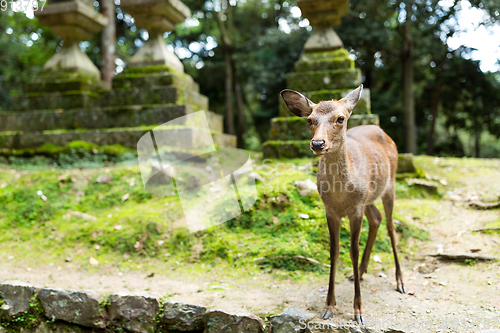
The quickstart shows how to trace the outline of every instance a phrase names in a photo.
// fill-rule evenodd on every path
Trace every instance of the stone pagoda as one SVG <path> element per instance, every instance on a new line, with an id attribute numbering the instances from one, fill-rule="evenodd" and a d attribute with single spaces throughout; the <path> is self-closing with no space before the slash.
<path id="1" fill-rule="evenodd" d="M 14 97 L 13 104 L 14 111 L 0 112 L 0 147 L 13 149 L 36 148 L 48 143 L 62 145 L 78 140 L 103 145 L 119 144 L 135 149 L 139 139 L 148 131 L 164 123 L 196 111 L 205 110 L 215 145 L 231 147 L 236 147 L 236 137 L 223 133 L 223 117 L 210 111 L 208 98 L 199 93 L 199 87 L 190 76 L 185 73 L 181 61 L 168 49 L 163 37 L 164 32 L 175 30 L 175 25 L 182 22 L 191 15 L 189 8 L 177 0 L 121 0 L 122 8 L 135 18 L 137 25 L 149 31 L 150 38 L 144 46 L 136 52 L 124 72 L 116 76 L 113 81 L 113 91 L 105 90 L 100 78 L 101 72 L 80 49 L 79 42 L 88 39 L 92 34 L 100 31 L 107 23 L 106 18 L 95 10 L 90 3 L 82 0 L 59 1 L 53 0 L 41 11 L 35 12 L 38 19 L 63 39 L 64 46 L 45 65 L 42 73 L 28 84 L 24 95 Z M 197 124 L 185 124 L 181 132 L 186 139 L 194 140 Z"/>
<path id="2" fill-rule="evenodd" d="M 307 18 L 313 28 L 313 32 L 304 45 L 304 52 L 295 65 L 295 72 L 286 74 L 287 88 L 301 92 L 315 103 L 326 100 L 339 99 L 361 84 L 361 71 L 356 68 L 341 40 L 332 27 L 341 24 L 341 19 L 349 10 L 348 0 L 296 0 L 302 12 L 302 16 Z M 264 157 L 283 158 L 293 158 L 307 156 L 314 156 L 309 147 L 311 136 L 306 119 L 297 117 L 290 113 L 280 97 L 280 117 L 271 120 L 271 140 L 263 144 Z M 364 89 L 362 97 L 348 122 L 349 127 L 370 124 L 379 125 L 378 115 L 371 114 L 369 89 Z"/>

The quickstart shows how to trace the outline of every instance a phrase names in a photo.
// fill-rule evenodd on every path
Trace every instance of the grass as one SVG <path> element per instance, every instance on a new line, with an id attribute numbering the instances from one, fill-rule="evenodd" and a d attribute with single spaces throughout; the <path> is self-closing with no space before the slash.
<path id="1" fill-rule="evenodd" d="M 227 275 L 235 275 L 242 271 L 286 271 L 289 277 L 298 279 L 305 274 L 328 274 L 328 268 L 294 256 L 298 255 L 315 259 L 322 263 L 329 263 L 329 240 L 323 204 L 319 197 L 301 197 L 293 185 L 295 180 L 315 179 L 313 159 L 300 159 L 283 161 L 261 160 L 254 155 L 254 169 L 267 181 L 258 183 L 258 197 L 256 205 L 242 215 L 223 224 L 190 234 L 184 221 L 181 203 L 176 196 L 155 196 L 144 191 L 138 165 L 117 165 L 104 168 L 68 169 L 61 165 L 47 170 L 26 171 L 26 168 L 2 169 L 0 175 L 0 255 L 28 265 L 52 264 L 62 266 L 68 261 L 80 269 L 91 271 L 99 269 L 90 263 L 90 258 L 96 259 L 100 266 L 124 271 L 150 269 L 160 273 L 179 269 L 205 272 L 216 266 L 227 268 Z M 403 181 L 398 183 L 398 205 L 395 211 L 395 217 L 405 223 L 406 227 L 397 226 L 401 234 L 399 248 L 403 253 L 411 251 L 408 240 L 412 238 L 427 239 L 426 232 L 412 224 L 407 212 L 422 218 L 427 214 L 432 214 L 425 205 L 415 206 L 414 197 L 424 200 L 439 200 L 435 197 L 410 187 Z M 384 261 L 391 262 L 392 252 L 383 220 L 374 250 Z M 351 264 L 349 253 L 349 225 L 347 220 L 342 220 L 340 257 L 341 267 L 349 268 Z M 69 215 L 70 210 L 94 215 L 97 220 L 82 220 Z M 99 184 L 95 179 L 104 172 L 111 176 L 110 184 Z M 365 218 L 361 240 L 362 249 L 367 239 L 368 224 Z M 44 253 L 34 259 L 32 253 Z M 126 201 L 121 200 L 126 194 L 130 195 Z"/>

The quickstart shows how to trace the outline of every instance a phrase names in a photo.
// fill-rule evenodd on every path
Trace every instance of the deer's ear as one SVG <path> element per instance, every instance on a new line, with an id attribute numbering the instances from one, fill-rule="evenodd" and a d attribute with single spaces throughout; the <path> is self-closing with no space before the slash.
<path id="1" fill-rule="evenodd" d="M 290 111 L 297 116 L 306 118 L 311 114 L 315 104 L 306 97 L 300 93 L 292 90 L 286 89 L 281 92 L 281 95 L 287 106 Z"/>
<path id="2" fill-rule="evenodd" d="M 339 101 L 339 102 L 343 102 L 345 106 L 349 113 L 351 113 L 354 108 L 359 101 L 360 99 L 363 88 L 363 85 L 360 85 L 358 88 L 352 91 L 346 96 Z"/>

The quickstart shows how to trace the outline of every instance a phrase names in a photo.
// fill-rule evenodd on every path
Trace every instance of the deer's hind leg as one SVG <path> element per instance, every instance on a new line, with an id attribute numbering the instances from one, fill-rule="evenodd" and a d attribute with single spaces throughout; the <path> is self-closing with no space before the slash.
<path id="1" fill-rule="evenodd" d="M 398 258 L 396 246 L 396 234 L 395 227 L 393 219 L 393 210 L 395 195 L 394 184 L 382 197 L 383 204 L 386 217 L 387 229 L 389 237 L 391 242 L 396 269 L 396 274 L 397 290 L 401 293 L 405 294 L 406 290 L 404 286 L 403 276 Z"/>
<path id="2" fill-rule="evenodd" d="M 365 249 L 363 255 L 359 270 L 360 280 L 365 272 L 366 273 L 372 249 L 376 240 L 376 236 L 382 219 L 382 215 L 381 214 L 374 204 L 365 206 L 365 212 L 364 212 L 367 217 L 369 224 L 369 230 L 368 237 Z M 349 277 L 350 282 L 351 281 L 355 280 L 353 275 Z"/>

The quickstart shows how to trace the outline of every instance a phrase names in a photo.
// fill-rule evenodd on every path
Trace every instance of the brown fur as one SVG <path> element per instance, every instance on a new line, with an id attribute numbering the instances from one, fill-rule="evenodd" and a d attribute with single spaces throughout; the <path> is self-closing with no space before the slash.
<path id="1" fill-rule="evenodd" d="M 397 167 L 398 155 L 395 143 L 378 125 L 359 126 L 347 131 L 347 122 L 361 95 L 362 85 L 340 101 L 328 101 L 315 104 L 299 93 L 289 90 L 283 90 L 282 95 L 290 111 L 299 116 L 311 119 L 312 141 L 324 141 L 324 149 L 320 151 L 312 151 L 317 155 L 322 155 L 319 165 L 317 179 L 318 189 L 325 207 L 330 236 L 331 267 L 328 292 L 325 307 L 321 319 L 332 318 L 335 304 L 335 274 L 339 251 L 340 225 L 342 217 L 347 216 L 350 222 L 351 238 L 350 253 L 353 267 L 354 295 L 354 309 L 355 319 L 359 324 L 363 324 L 363 308 L 360 287 L 360 279 L 367 269 L 370 255 L 382 217 L 373 202 L 378 198 L 382 199 L 387 222 L 387 230 L 391 241 L 396 267 L 396 278 L 398 291 L 405 293 L 402 274 L 397 255 L 394 223 L 392 216 L 395 194 L 395 175 Z M 360 266 L 359 264 L 359 241 L 364 213 L 369 221 L 369 236 Z M 342 124 L 338 122 L 340 116 L 346 118 Z"/>

